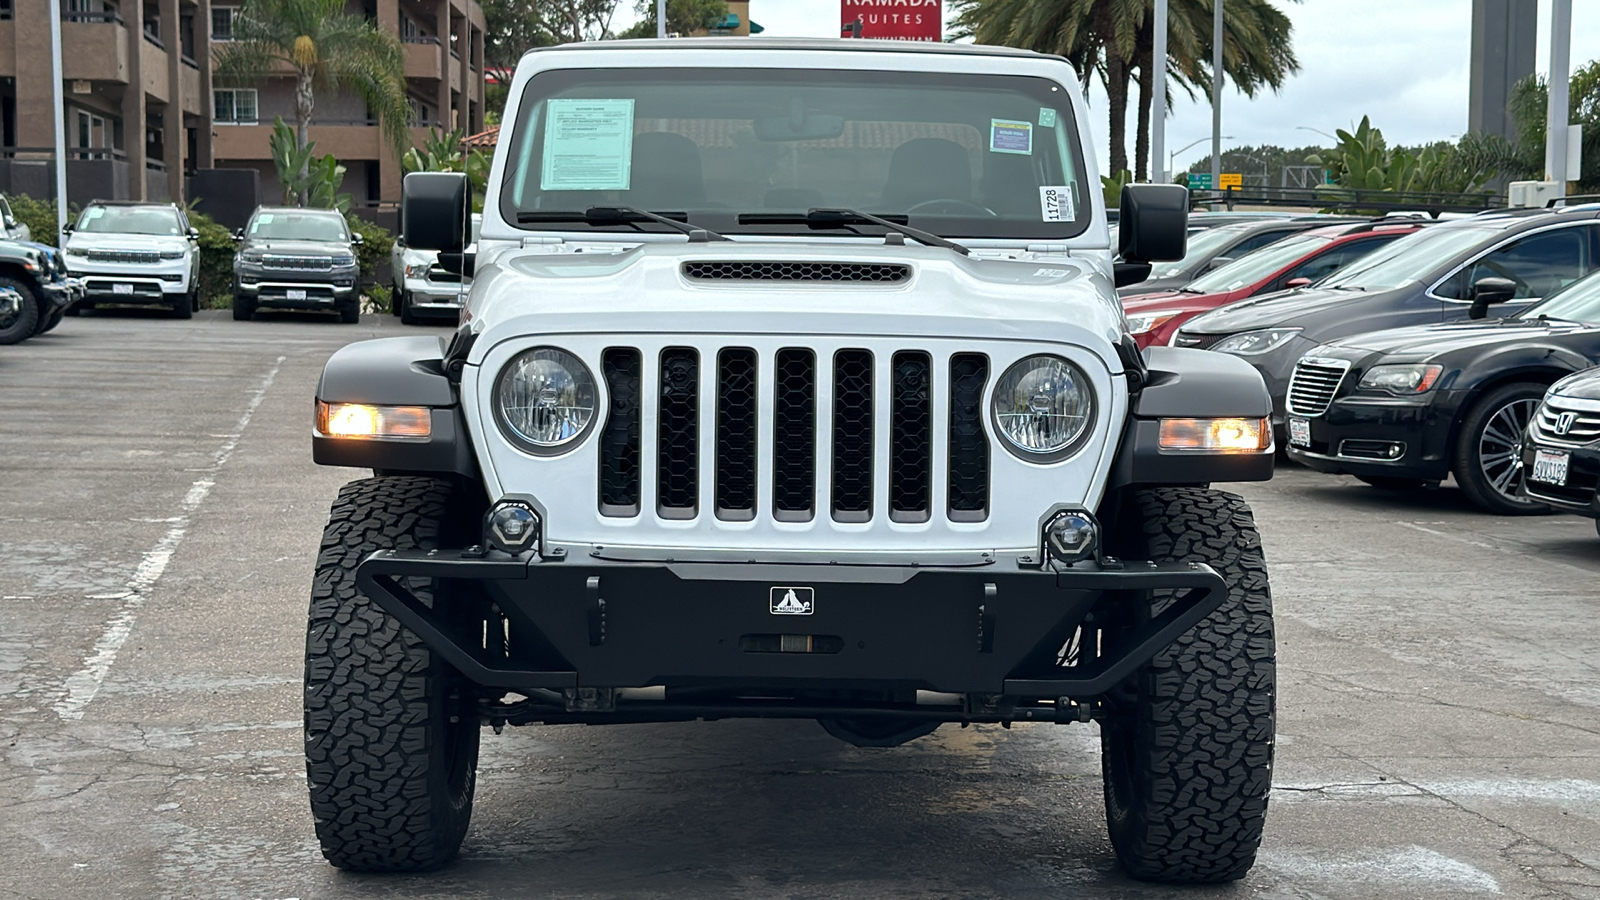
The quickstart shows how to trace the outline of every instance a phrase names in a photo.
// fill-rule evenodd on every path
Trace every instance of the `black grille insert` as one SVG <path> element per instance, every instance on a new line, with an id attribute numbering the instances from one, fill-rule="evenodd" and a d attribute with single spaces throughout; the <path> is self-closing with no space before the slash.
<path id="1" fill-rule="evenodd" d="M 982 401 L 989 370 L 989 360 L 982 354 L 955 354 L 951 359 L 949 444 L 948 513 L 951 521 L 981 521 L 986 517 L 989 500 L 989 443 L 984 429 Z"/>
<path id="2" fill-rule="evenodd" d="M 602 372 L 610 398 L 607 420 L 600 434 L 600 509 L 604 516 L 634 516 L 640 512 L 640 442 L 641 356 L 638 350 L 630 348 L 609 348 L 602 354 Z"/>
<path id="3" fill-rule="evenodd" d="M 800 348 L 782 348 L 776 353 L 774 378 L 773 491 L 774 517 L 782 521 L 809 521 L 814 515 L 816 450 L 816 358 L 812 350 Z"/>
<path id="4" fill-rule="evenodd" d="M 872 514 L 873 474 L 873 358 L 870 351 L 863 349 L 837 350 L 834 359 L 832 489 L 833 517 L 839 521 L 855 522 L 870 521 Z"/>
<path id="5" fill-rule="evenodd" d="M 665 348 L 661 354 L 657 456 L 657 512 L 664 518 L 692 519 L 697 515 L 698 476 L 699 358 L 693 348 Z"/>
<path id="6" fill-rule="evenodd" d="M 889 283 L 899 283 L 909 278 L 911 270 L 908 264 L 785 261 L 700 261 L 683 263 L 682 271 L 686 277 L 701 280 L 715 280 Z"/>
<path id="7" fill-rule="evenodd" d="M 719 353 L 716 422 L 717 453 L 715 479 L 716 514 L 721 519 L 746 520 L 754 518 L 756 502 L 757 462 L 757 359 L 755 351 L 747 348 L 725 348 Z"/>
<path id="8" fill-rule="evenodd" d="M 930 517 L 932 455 L 931 434 L 931 362 L 928 353 L 917 351 L 901 351 L 892 357 L 890 472 L 890 517 L 896 521 L 921 522 Z"/>

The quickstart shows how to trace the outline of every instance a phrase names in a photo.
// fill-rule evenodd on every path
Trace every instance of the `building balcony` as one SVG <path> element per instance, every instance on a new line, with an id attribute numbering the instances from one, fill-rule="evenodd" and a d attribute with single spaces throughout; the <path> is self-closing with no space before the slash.
<path id="1" fill-rule="evenodd" d="M 171 95 L 168 67 L 168 55 L 165 48 L 146 37 L 139 42 L 142 87 L 147 95 L 162 103 L 169 102 Z"/>
<path id="2" fill-rule="evenodd" d="M 442 74 L 442 48 L 435 38 L 409 39 L 403 43 L 404 57 L 404 74 L 407 79 L 426 79 L 436 81 L 440 79 Z"/>
<path id="3" fill-rule="evenodd" d="M 342 164 L 352 160 L 375 160 L 383 157 L 385 148 L 380 131 L 375 123 L 314 122 L 310 127 L 309 139 L 315 143 L 314 153 L 319 156 L 332 153 Z M 273 125 L 269 122 L 250 125 L 216 124 L 214 128 L 213 157 L 218 160 L 271 160 L 270 141 Z"/>
<path id="4" fill-rule="evenodd" d="M 185 65 L 180 68 L 180 76 L 182 83 L 183 112 L 198 116 L 205 115 L 209 110 L 209 100 L 207 96 L 202 94 L 200 73 L 198 69 Z"/>
<path id="5" fill-rule="evenodd" d="M 62 45 L 69 50 L 63 54 L 63 77 L 67 80 L 83 80 L 113 82 L 127 85 L 130 75 L 127 30 L 120 20 L 109 14 L 74 13 L 65 16 L 61 26 Z"/>

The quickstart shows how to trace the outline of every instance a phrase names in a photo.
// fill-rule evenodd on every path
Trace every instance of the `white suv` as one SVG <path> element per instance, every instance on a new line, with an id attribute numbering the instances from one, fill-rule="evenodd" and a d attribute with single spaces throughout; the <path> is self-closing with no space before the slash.
<path id="1" fill-rule="evenodd" d="M 409 248 L 401 235 L 394 242 L 391 254 L 391 269 L 394 292 L 392 311 L 405 324 L 417 324 L 426 318 L 452 322 L 458 318 L 464 296 L 470 282 L 458 273 L 449 271 L 439 264 L 437 251 Z M 482 216 L 476 213 L 472 217 L 472 240 L 476 241 Z"/>
<path id="2" fill-rule="evenodd" d="M 77 307 L 91 308 L 100 303 L 168 306 L 178 318 L 189 318 L 198 307 L 198 231 L 191 227 L 183 209 L 171 203 L 95 201 L 85 208 L 75 225 L 64 226 L 64 254 L 70 274 L 83 278 L 87 294 Z"/>

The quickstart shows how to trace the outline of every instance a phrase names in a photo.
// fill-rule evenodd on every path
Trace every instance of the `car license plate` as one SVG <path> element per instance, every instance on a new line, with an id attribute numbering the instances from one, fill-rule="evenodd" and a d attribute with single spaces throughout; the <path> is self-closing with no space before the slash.
<path id="1" fill-rule="evenodd" d="M 134 293 L 134 285 L 130 284 L 113 284 L 113 293 L 120 295 L 130 295 Z"/>
<path id="2" fill-rule="evenodd" d="M 287 289 L 286 294 L 288 300 L 303 300 L 307 299 L 307 291 L 304 289 Z"/>
<path id="3" fill-rule="evenodd" d="M 1307 419 L 1299 418 L 1288 418 L 1288 428 L 1290 443 L 1295 446 L 1307 447 L 1311 446 L 1310 424 Z"/>
<path id="4" fill-rule="evenodd" d="M 1559 486 L 1566 485 L 1570 455 L 1567 451 L 1558 451 L 1536 450 L 1531 476 L 1532 480 Z"/>

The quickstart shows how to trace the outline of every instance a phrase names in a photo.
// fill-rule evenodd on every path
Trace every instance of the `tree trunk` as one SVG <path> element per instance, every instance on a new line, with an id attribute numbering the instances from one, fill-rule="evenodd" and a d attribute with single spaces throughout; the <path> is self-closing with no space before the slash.
<path id="1" fill-rule="evenodd" d="M 296 130 L 297 148 L 303 151 L 309 142 L 308 131 L 314 109 L 314 93 L 310 72 L 301 71 L 297 76 L 296 85 Z M 308 176 L 308 160 L 302 162 L 298 176 L 303 186 Z M 303 187 L 298 193 L 298 204 L 303 207 L 308 203 L 307 190 Z"/>
<path id="2" fill-rule="evenodd" d="M 1130 73 L 1126 61 L 1110 51 L 1106 58 L 1106 83 L 1109 112 L 1109 138 L 1108 143 L 1110 166 L 1109 176 L 1116 179 L 1122 171 L 1128 170 L 1128 160 L 1125 143 L 1126 118 Z"/>
<path id="3" fill-rule="evenodd" d="M 1135 181 L 1147 181 L 1147 173 L 1153 168 L 1159 168 L 1159 164 L 1149 159 L 1152 133 L 1151 113 L 1153 104 L 1154 74 L 1155 65 L 1153 39 L 1153 15 L 1146 15 L 1137 40 L 1135 64 L 1137 68 L 1140 99 L 1138 109 L 1135 142 Z"/>

